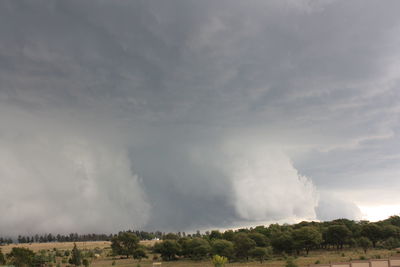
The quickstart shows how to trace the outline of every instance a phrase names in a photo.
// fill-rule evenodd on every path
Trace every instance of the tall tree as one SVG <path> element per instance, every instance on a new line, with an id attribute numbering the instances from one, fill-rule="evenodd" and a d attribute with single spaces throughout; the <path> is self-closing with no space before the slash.
<path id="1" fill-rule="evenodd" d="M 322 235 L 317 228 L 316 228 L 312 226 L 307 226 L 294 230 L 293 233 L 292 232 L 295 247 L 298 251 L 299 250 L 305 249 L 307 256 L 311 249 L 313 249 L 319 246 L 322 242 Z"/>
<path id="2" fill-rule="evenodd" d="M 74 246 L 71 252 L 71 259 L 70 257 L 69 263 L 74 265 L 76 266 L 80 266 L 82 263 L 82 258 L 80 250 L 77 247 L 75 242 L 74 245 Z"/>
<path id="3" fill-rule="evenodd" d="M 244 233 L 239 233 L 237 234 L 236 234 L 233 241 L 234 243 L 234 247 L 237 258 L 241 259 L 245 259 L 244 258 L 248 260 L 250 250 L 256 247 L 256 242 L 250 238 L 249 238 L 248 234 Z"/>
<path id="4" fill-rule="evenodd" d="M 119 255 L 125 255 L 128 259 L 129 255 L 133 255 L 134 251 L 138 248 L 139 244 L 139 239 L 134 233 L 130 232 L 120 232 L 118 235 L 113 237 L 111 241 L 111 247 L 114 254 Z"/>

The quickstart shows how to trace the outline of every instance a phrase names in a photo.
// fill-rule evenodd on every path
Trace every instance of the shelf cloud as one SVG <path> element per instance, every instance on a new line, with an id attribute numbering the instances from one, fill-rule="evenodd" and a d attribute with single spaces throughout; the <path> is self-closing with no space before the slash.
<path id="1" fill-rule="evenodd" d="M 10 1 L 0 2 L 0 197 L 0 235 L 51 232 L 115 232 L 125 229 L 189 231 L 271 221 L 281 221 L 329 219 L 339 216 L 361 219 L 359 205 L 365 207 L 372 203 L 362 192 L 384 192 L 399 185 L 400 39 L 399 1 L 347 1 L 208 1 L 175 0 L 161 1 Z M 389 194 L 378 204 L 388 205 L 399 200 Z"/>

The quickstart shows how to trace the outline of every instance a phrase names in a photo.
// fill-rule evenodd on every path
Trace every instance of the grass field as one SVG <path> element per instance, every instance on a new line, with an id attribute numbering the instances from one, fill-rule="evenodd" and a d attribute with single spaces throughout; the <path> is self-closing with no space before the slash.
<path id="1" fill-rule="evenodd" d="M 295 262 L 298 266 L 303 267 L 313 264 L 317 261 L 321 263 L 340 262 L 347 262 L 351 260 L 359 260 L 361 256 L 369 259 L 372 258 L 387 258 L 393 256 L 400 256 L 395 250 L 371 249 L 365 254 L 362 250 L 322 251 L 311 251 L 308 256 L 304 255 L 295 258 Z M 151 259 L 153 255 L 148 255 L 150 259 L 145 259 L 140 262 L 136 260 L 128 259 L 107 257 L 107 253 L 103 253 L 101 257 L 92 261 L 91 266 L 112 266 L 112 264 L 115 260 L 115 266 L 124 267 L 136 267 L 139 262 L 141 267 L 151 267 L 153 262 Z M 1 246 L 3 253 L 8 253 L 12 247 L 26 247 L 36 252 L 42 250 L 52 250 L 55 248 L 59 250 L 72 250 L 74 242 L 56 242 L 54 243 L 43 243 L 21 244 L 13 244 L 5 246 Z M 227 264 L 226 266 L 235 267 L 259 267 L 263 266 L 276 267 L 283 267 L 285 264 L 285 259 L 282 257 L 276 257 L 263 263 L 256 262 L 234 263 Z M 180 261 L 166 262 L 162 262 L 162 267 L 211 267 L 212 265 L 209 260 L 198 261 L 178 260 Z M 86 250 L 98 248 L 102 249 L 106 252 L 110 250 L 110 242 L 100 241 L 98 242 L 76 242 L 79 249 Z M 156 241 L 143 241 L 142 244 L 148 246 L 153 245 Z M 61 266 L 67 266 L 67 264 L 61 264 L 61 259 L 57 259 Z"/>

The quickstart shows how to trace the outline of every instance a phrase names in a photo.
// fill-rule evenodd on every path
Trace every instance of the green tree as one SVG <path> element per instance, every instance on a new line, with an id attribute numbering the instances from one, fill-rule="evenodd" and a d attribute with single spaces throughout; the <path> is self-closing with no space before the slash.
<path id="1" fill-rule="evenodd" d="M 180 247 L 179 243 L 175 240 L 164 240 L 163 242 L 157 243 L 156 243 L 154 247 L 154 251 L 161 254 L 161 256 L 163 259 L 168 261 L 175 260 L 177 255 L 180 253 Z"/>
<path id="2" fill-rule="evenodd" d="M 252 258 L 259 260 L 261 264 L 262 264 L 264 260 L 268 258 L 271 254 L 271 250 L 264 247 L 256 247 L 252 249 L 251 248 L 250 252 L 249 252 Z"/>
<path id="3" fill-rule="evenodd" d="M 249 251 L 255 247 L 256 247 L 256 245 L 255 241 L 250 238 L 249 238 L 248 234 L 244 233 L 239 233 L 235 235 L 234 240 L 234 246 L 236 257 L 240 259 L 244 259 L 248 260 L 249 255 Z"/>
<path id="4" fill-rule="evenodd" d="M 134 259 L 138 259 L 140 262 L 142 258 L 148 258 L 146 254 L 146 252 L 144 248 L 142 247 L 138 247 L 133 253 L 133 257 Z"/>
<path id="5" fill-rule="evenodd" d="M 235 234 L 232 230 L 229 230 L 225 231 L 222 235 L 223 239 L 230 241 L 233 241 Z"/>
<path id="6" fill-rule="evenodd" d="M 394 237 L 390 237 L 383 242 L 383 247 L 387 249 L 392 249 L 400 247 L 400 240 Z"/>
<path id="7" fill-rule="evenodd" d="M 279 252 L 279 253 L 283 252 L 290 253 L 292 252 L 294 247 L 294 243 L 292 235 L 288 232 L 278 232 L 274 233 L 271 240 L 271 244 L 275 252 Z"/>
<path id="8" fill-rule="evenodd" d="M 363 237 L 358 238 L 357 241 L 357 245 L 363 249 L 365 253 L 366 253 L 368 249 L 372 246 L 372 242 L 366 237 L 363 236 Z"/>
<path id="9" fill-rule="evenodd" d="M 182 246 L 182 254 L 187 257 L 194 258 L 192 259 L 198 260 L 207 257 L 211 250 L 210 244 L 205 240 L 201 238 L 195 238 L 191 239 L 186 239 Z"/>
<path id="10" fill-rule="evenodd" d="M 214 255 L 212 259 L 212 263 L 213 263 L 215 267 L 224 267 L 226 263 L 228 260 L 227 258 L 222 256 L 216 255 Z"/>
<path id="11" fill-rule="evenodd" d="M 129 255 L 133 255 L 134 251 L 138 248 L 139 244 L 139 239 L 134 233 L 128 232 L 120 232 L 118 235 L 113 237 L 111 241 L 111 246 L 112 250 L 115 255 L 125 255 L 128 259 Z"/>
<path id="12" fill-rule="evenodd" d="M 334 245 L 339 249 L 343 248 L 343 245 L 348 241 L 351 236 L 351 232 L 350 231 L 345 225 L 339 224 L 337 225 L 333 225 L 329 226 L 326 232 L 326 241 L 330 244 Z"/>
<path id="13" fill-rule="evenodd" d="M 216 230 L 212 230 L 209 236 L 210 240 L 222 239 L 222 233 L 220 231 Z"/>
<path id="14" fill-rule="evenodd" d="M 14 247 L 8 255 L 7 253 L 7 258 L 8 258 L 11 264 L 17 267 L 29 267 L 33 265 L 33 262 L 35 254 L 32 250 L 25 248 L 20 248 Z"/>
<path id="15" fill-rule="evenodd" d="M 370 239 L 372 242 L 374 248 L 376 247 L 376 243 L 382 238 L 382 228 L 376 224 L 374 223 L 370 223 L 363 225 L 361 231 L 362 236 L 364 236 Z"/>
<path id="16" fill-rule="evenodd" d="M 164 237 L 163 235 L 163 240 L 178 240 L 179 238 L 180 237 L 176 234 L 174 233 L 170 233 L 166 234 Z"/>
<path id="17" fill-rule="evenodd" d="M 249 238 L 250 238 L 255 241 L 256 245 L 256 246 L 261 247 L 266 247 L 268 244 L 268 240 L 266 236 L 260 233 L 256 232 L 253 232 L 248 234 Z"/>
<path id="18" fill-rule="evenodd" d="M 234 256 L 235 251 L 234 250 L 234 246 L 232 242 L 225 240 L 219 239 L 221 240 L 216 240 L 212 242 L 212 253 L 215 255 L 219 255 L 228 258 L 229 260 L 233 258 Z"/>
<path id="19" fill-rule="evenodd" d="M 305 249 L 307 256 L 311 249 L 313 249 L 320 245 L 322 242 L 322 235 L 317 228 L 316 228 L 312 226 L 305 226 L 298 229 L 294 230 L 292 234 L 294 242 L 294 245 L 297 250 L 301 249 Z"/>
<path id="20" fill-rule="evenodd" d="M 81 252 L 77 247 L 75 242 L 74 245 L 74 246 L 71 252 L 71 258 L 69 259 L 69 263 L 72 264 L 76 266 L 80 266 L 82 263 L 82 259 Z"/>
<path id="21" fill-rule="evenodd" d="M 5 265 L 6 261 L 3 253 L 2 252 L 1 247 L 0 250 L 0 265 Z"/>

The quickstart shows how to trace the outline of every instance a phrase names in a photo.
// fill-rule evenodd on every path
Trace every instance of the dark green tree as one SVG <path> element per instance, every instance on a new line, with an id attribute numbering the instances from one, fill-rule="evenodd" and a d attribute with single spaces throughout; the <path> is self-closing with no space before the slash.
<path id="1" fill-rule="evenodd" d="M 8 258 L 11 264 L 17 267 L 29 267 L 33 265 L 33 262 L 35 254 L 32 250 L 25 248 L 20 248 L 14 247 L 8 255 L 7 253 L 7 258 Z"/>
<path id="2" fill-rule="evenodd" d="M 234 250 L 234 246 L 232 242 L 225 240 L 222 239 L 218 240 L 214 240 L 212 243 L 212 254 L 215 255 L 219 255 L 228 258 L 229 260 L 233 259 L 235 251 Z"/>
<path id="3" fill-rule="evenodd" d="M 71 258 L 69 259 L 69 263 L 76 266 L 80 266 L 82 263 L 82 259 L 81 252 L 77 247 L 75 242 L 74 245 L 74 246 L 71 252 Z"/>
<path id="4" fill-rule="evenodd" d="M 319 246 L 322 242 L 322 235 L 317 228 L 316 228 L 312 226 L 305 226 L 298 229 L 294 230 L 292 234 L 294 242 L 294 245 L 297 250 L 305 250 L 307 255 L 311 249 L 313 249 Z"/>
<path id="5" fill-rule="evenodd" d="M 271 240 L 271 244 L 275 252 L 280 253 L 284 252 L 286 253 L 290 253 L 293 251 L 294 247 L 294 242 L 292 236 L 290 232 L 276 232 L 278 233 L 274 233 Z"/>
<path id="6" fill-rule="evenodd" d="M 0 265 L 5 265 L 6 262 L 4 254 L 3 255 L 2 251 L 0 247 Z"/>
<path id="7" fill-rule="evenodd" d="M 175 260 L 177 255 L 180 253 L 180 247 L 179 243 L 175 240 L 164 240 L 163 242 L 157 243 L 156 243 L 154 247 L 154 251 L 161 254 L 161 256 L 163 259 L 168 261 Z"/>
<path id="8" fill-rule="evenodd" d="M 256 232 L 253 232 L 248 234 L 249 238 L 250 238 L 255 241 L 256 245 L 259 247 L 266 247 L 268 244 L 268 240 L 266 236 L 260 233 Z"/>
<path id="9" fill-rule="evenodd" d="M 212 230 L 209 236 L 209 239 L 212 240 L 218 239 L 222 239 L 222 233 L 220 231 L 216 230 Z"/>
<path id="10" fill-rule="evenodd" d="M 239 259 L 244 259 L 248 260 L 250 250 L 256 247 L 256 242 L 249 237 L 248 234 L 244 233 L 237 233 L 234 238 L 233 243 L 234 241 L 234 246 L 236 257 Z"/>
<path id="11" fill-rule="evenodd" d="M 333 225 L 329 226 L 325 234 L 326 242 L 330 244 L 335 245 L 337 249 L 341 249 L 346 242 L 350 239 L 352 235 L 350 231 L 345 225 L 339 224 L 337 225 Z"/>
<path id="12" fill-rule="evenodd" d="M 368 238 L 363 236 L 363 237 L 358 238 L 357 241 L 357 245 L 363 249 L 365 253 L 366 253 L 369 248 L 372 247 L 372 243 Z"/>
<path id="13" fill-rule="evenodd" d="M 206 239 L 195 237 L 197 238 L 189 239 L 185 240 L 182 245 L 182 254 L 187 257 L 197 260 L 207 257 L 211 251 L 211 247 L 208 241 L 204 240 Z"/>
<path id="14" fill-rule="evenodd" d="M 113 237 L 111 241 L 111 246 L 112 250 L 115 255 L 125 255 L 128 259 L 129 255 L 133 255 L 134 251 L 138 248 L 139 244 L 139 239 L 134 233 L 130 232 L 120 232 L 118 235 Z"/>
<path id="15" fill-rule="evenodd" d="M 372 243 L 374 248 L 376 247 L 376 243 L 381 239 L 382 239 L 382 228 L 376 224 L 374 223 L 367 223 L 369 224 L 362 225 L 361 234 L 366 237 L 370 239 Z"/>
<path id="16" fill-rule="evenodd" d="M 144 248 L 144 247 L 141 246 L 136 249 L 135 249 L 133 253 L 133 257 L 134 259 L 138 259 L 140 261 L 144 258 L 148 258 L 146 254 L 146 252 Z"/>
<path id="17" fill-rule="evenodd" d="M 258 260 L 262 264 L 264 260 L 270 257 L 271 253 L 271 249 L 270 249 L 263 247 L 255 247 L 249 251 L 251 257 Z"/>

